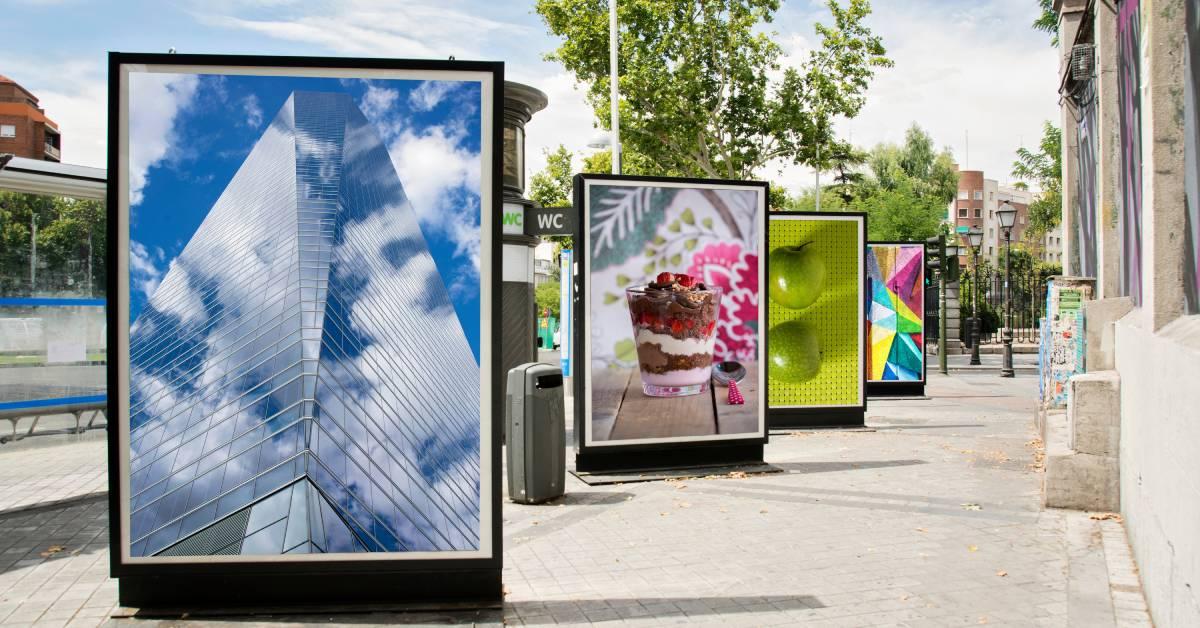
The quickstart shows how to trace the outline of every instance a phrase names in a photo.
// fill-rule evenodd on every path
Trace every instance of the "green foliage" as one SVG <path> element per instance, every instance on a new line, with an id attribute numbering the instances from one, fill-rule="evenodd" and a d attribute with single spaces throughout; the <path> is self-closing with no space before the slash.
<path id="1" fill-rule="evenodd" d="M 90 241 L 92 295 L 103 295 L 105 287 L 105 265 L 106 235 L 104 206 L 101 202 L 0 191 L 0 296 L 29 294 L 32 225 L 35 214 L 37 218 L 37 293 L 56 293 L 87 294 Z"/>
<path id="2" fill-rule="evenodd" d="M 559 317 L 560 307 L 560 285 L 559 281 L 548 281 L 538 285 L 535 289 L 535 300 L 537 308 L 537 317 L 544 317 L 547 309 L 550 311 L 550 316 Z"/>
<path id="3" fill-rule="evenodd" d="M 1060 129 L 1047 120 L 1043 128 L 1043 134 L 1036 152 L 1022 147 L 1017 150 L 1017 159 L 1013 164 L 1012 175 L 1016 178 L 1035 182 L 1041 187 L 1041 195 L 1028 207 L 1029 227 L 1023 232 L 1027 242 L 1038 242 L 1049 231 L 1055 228 L 1062 220 L 1062 152 L 1061 148 L 1062 134 Z"/>
<path id="4" fill-rule="evenodd" d="M 1041 12 L 1038 18 L 1032 23 L 1032 27 L 1037 30 L 1049 33 L 1051 36 L 1051 46 L 1058 46 L 1059 39 L 1058 17 L 1054 7 L 1054 0 L 1037 0 Z"/>
<path id="5" fill-rule="evenodd" d="M 915 123 L 907 130 L 904 145 L 881 144 L 867 152 L 851 148 L 836 156 L 837 161 L 833 184 L 821 188 L 820 211 L 860 211 L 868 213 L 868 238 L 876 240 L 922 240 L 942 233 L 948 204 L 956 196 L 958 175 L 948 151 L 936 151 L 932 138 Z M 816 209 L 815 191 L 808 190 L 781 203 L 786 210 L 811 211 Z"/>
<path id="6" fill-rule="evenodd" d="M 839 117 L 855 117 L 864 105 L 867 86 L 877 69 L 891 66 L 882 42 L 864 23 L 871 10 L 869 0 L 828 1 L 832 22 L 815 26 L 820 40 L 801 67 L 781 68 L 782 48 L 766 29 L 779 7 L 779 0 L 621 0 L 617 8 L 621 32 L 619 46 L 619 103 L 624 172 L 750 179 L 762 166 L 779 159 L 799 164 L 818 164 L 817 151 L 834 156 L 833 121 Z M 587 89 L 587 97 L 601 125 L 609 125 L 608 3 L 598 0 L 537 0 L 536 11 L 562 43 L 548 58 L 562 63 Z M 645 163 L 636 163 L 635 155 L 645 156 Z"/>
<path id="7" fill-rule="evenodd" d="M 530 179 L 528 190 L 528 197 L 543 207 L 557 207 L 570 206 L 572 202 L 572 179 L 574 172 L 572 165 L 573 155 L 566 147 L 560 144 L 556 150 L 545 152 L 547 160 L 545 169 L 533 175 Z"/>

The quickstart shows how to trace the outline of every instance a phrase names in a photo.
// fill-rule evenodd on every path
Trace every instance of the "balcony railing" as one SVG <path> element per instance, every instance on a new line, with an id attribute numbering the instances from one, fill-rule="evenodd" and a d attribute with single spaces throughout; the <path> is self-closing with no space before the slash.
<path id="1" fill-rule="evenodd" d="M 44 152 L 45 156 L 50 157 L 57 161 L 61 160 L 60 153 L 60 149 L 48 143 L 44 144 Z"/>

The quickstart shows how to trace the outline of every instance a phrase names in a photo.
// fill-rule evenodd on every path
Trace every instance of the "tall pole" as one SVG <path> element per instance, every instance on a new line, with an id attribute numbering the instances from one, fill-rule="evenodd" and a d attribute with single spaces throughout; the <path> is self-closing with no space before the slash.
<path id="1" fill-rule="evenodd" d="M 36 291 L 36 277 L 37 255 L 37 234 L 38 222 L 36 212 L 32 213 L 31 244 L 30 271 L 30 295 L 35 297 Z"/>
<path id="2" fill-rule="evenodd" d="M 90 299 L 93 295 L 93 243 L 92 228 L 89 224 L 88 243 L 87 281 L 88 296 Z"/>
<path id="3" fill-rule="evenodd" d="M 1006 315 L 1006 321 L 1003 339 L 1003 361 L 1001 371 L 1001 377 L 1011 378 L 1015 376 L 1012 359 L 1012 346 L 1013 338 L 1011 304 L 1012 299 L 1011 292 L 1010 272 L 1011 268 L 1011 228 L 1005 230 L 1006 247 L 1005 252 L 1006 257 L 1004 290 Z"/>
<path id="4" fill-rule="evenodd" d="M 617 15 L 617 0 L 609 0 L 610 34 L 610 97 L 611 119 L 611 170 L 612 174 L 621 174 L 621 149 L 619 127 L 619 101 L 618 78 L 618 45 L 619 31 Z"/>
<path id="5" fill-rule="evenodd" d="M 980 342 L 980 327 L 981 323 L 978 299 L 980 284 L 980 279 L 978 261 L 978 247 L 972 247 L 973 269 L 971 286 L 972 290 L 972 310 L 973 314 L 972 321 L 971 337 L 972 343 L 972 352 L 970 362 L 971 365 L 981 365 L 979 344 Z"/>
<path id="6" fill-rule="evenodd" d="M 946 313 L 947 306 L 946 289 L 946 269 L 941 267 L 938 271 L 939 283 L 939 337 L 938 348 L 939 372 L 944 375 L 948 375 L 947 354 L 947 350 L 946 346 L 947 340 Z M 943 254 L 941 258 L 943 265 L 945 264 L 944 245 L 943 247 Z"/>
<path id="7" fill-rule="evenodd" d="M 821 193 L 819 171 L 820 165 L 820 147 L 819 140 L 816 149 L 815 178 L 815 211 L 820 211 L 820 195 Z"/>

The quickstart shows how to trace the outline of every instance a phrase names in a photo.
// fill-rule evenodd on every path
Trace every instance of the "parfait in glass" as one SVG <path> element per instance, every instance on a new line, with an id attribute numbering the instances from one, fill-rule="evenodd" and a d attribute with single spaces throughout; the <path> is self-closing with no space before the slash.
<path id="1" fill-rule="evenodd" d="M 720 311 L 721 291 L 719 287 L 709 287 L 686 274 L 659 273 L 655 281 L 643 287 L 626 289 L 626 294 L 632 322 L 641 378 L 645 395 L 659 397 L 674 397 L 704 393 L 709 389 L 716 327 Z"/>

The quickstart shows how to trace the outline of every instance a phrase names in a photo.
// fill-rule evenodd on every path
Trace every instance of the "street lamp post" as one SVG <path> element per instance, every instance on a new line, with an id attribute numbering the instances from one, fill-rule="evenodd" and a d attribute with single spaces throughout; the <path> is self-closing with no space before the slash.
<path id="1" fill-rule="evenodd" d="M 1008 378 L 1014 377 L 1012 354 L 1013 330 L 1012 330 L 1010 273 L 1011 267 L 1011 231 L 1015 223 L 1016 211 L 1011 204 L 1005 202 L 997 211 L 997 217 L 1001 227 L 1004 231 L 1006 244 L 1005 251 L 1005 271 L 1004 288 L 1005 310 L 1005 325 L 1003 335 L 1003 359 L 1000 376 Z"/>
<path id="2" fill-rule="evenodd" d="M 981 333 L 981 323 L 978 299 L 980 284 L 978 257 L 983 239 L 983 232 L 981 228 L 973 227 L 967 233 L 967 241 L 972 253 L 972 312 L 971 341 L 972 351 L 970 361 L 970 365 L 981 365 L 979 345 Z"/>

